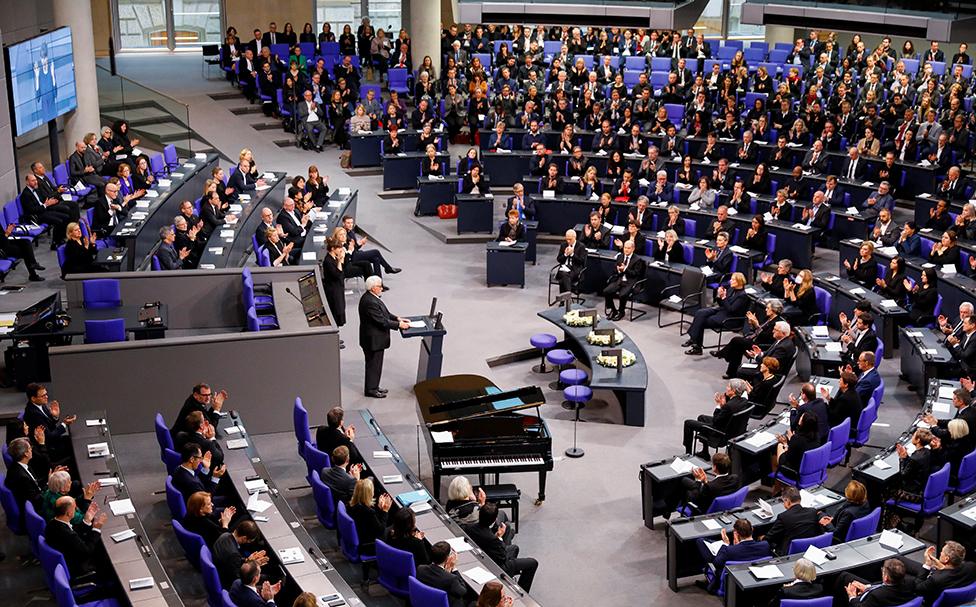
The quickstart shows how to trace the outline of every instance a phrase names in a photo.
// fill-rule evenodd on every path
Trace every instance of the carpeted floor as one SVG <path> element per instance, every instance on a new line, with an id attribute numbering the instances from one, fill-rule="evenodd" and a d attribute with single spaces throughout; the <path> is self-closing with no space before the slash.
<path id="1" fill-rule="evenodd" d="M 676 327 L 658 329 L 653 315 L 620 326 L 638 343 L 650 366 L 646 427 L 623 427 L 619 408 L 603 403 L 583 412 L 578 438 L 587 455 L 575 461 L 561 456 L 574 436 L 570 412 L 561 409 L 558 395 L 547 391 L 549 403 L 541 409 L 553 436 L 554 471 L 549 474 L 546 503 L 535 507 L 536 477 L 532 474 L 506 476 L 523 489 L 519 543 L 523 555 L 534 556 L 541 564 L 532 593 L 542 605 L 719 605 L 685 580 L 677 595 L 668 589 L 664 577 L 665 546 L 663 530 L 650 531 L 641 524 L 639 464 L 681 451 L 681 420 L 711 410 L 713 393 L 723 388 L 721 364 L 710 357 L 684 357 Z M 339 168 L 337 150 L 317 153 L 279 147 L 272 142 L 288 135 L 276 130 L 256 130 L 250 125 L 269 121 L 259 114 L 236 115 L 230 111 L 247 105 L 245 99 L 215 100 L 207 94 L 231 90 L 224 80 L 202 80 L 198 56 L 120 56 L 119 71 L 138 79 L 150 73 L 155 87 L 190 104 L 190 125 L 228 157 L 236 160 L 239 149 L 250 146 L 260 169 L 305 173 L 309 164 L 317 164 L 333 186 L 359 189 L 358 223 L 388 249 L 387 260 L 405 271 L 390 278 L 384 299 L 395 314 L 424 313 L 432 296 L 438 296 L 446 328 L 444 374 L 471 373 L 484 375 L 503 388 L 546 384 L 552 379 L 531 373 L 532 361 L 488 369 L 486 359 L 528 347 L 529 335 L 552 328 L 535 314 L 546 306 L 546 280 L 557 250 L 554 245 L 540 245 L 538 265 L 526 267 L 527 288 L 485 287 L 484 244 L 445 245 L 412 220 L 413 199 L 380 200 L 381 176 L 349 177 Z M 382 384 L 391 391 L 384 401 L 362 397 L 363 359 L 357 345 L 357 291 L 346 298 L 351 312 L 342 333 L 348 346 L 342 353 L 343 404 L 347 409 L 370 408 L 408 461 L 429 481 L 430 465 L 425 445 L 417 454 L 418 417 L 412 391 L 420 343 L 396 338 L 387 356 Z M 204 604 L 203 587 L 184 559 L 167 523 L 168 513 L 161 493 L 163 470 L 151 432 L 152 417 L 157 408 L 172 417 L 180 403 L 158 403 L 142 394 L 132 414 L 144 417 L 147 433 L 117 438 L 120 460 L 141 514 L 177 586 L 194 606 Z M 304 468 L 289 434 L 258 436 L 257 445 L 279 486 L 297 488 L 287 493 L 297 510 L 305 516 L 314 516 L 309 489 L 303 487 Z M 897 379 L 897 359 L 880 365 L 888 388 L 871 444 L 888 444 L 918 412 L 919 400 Z M 24 604 L 31 598 L 22 588 L 44 585 L 36 567 L 22 576 L 10 556 L 0 566 L 0 591 L 13 589 L 12 604 Z M 50 391 L 68 413 L 89 405 L 72 401 L 70 386 L 54 386 Z M 312 520 L 307 524 L 330 557 L 335 556 L 335 537 Z M 26 542 L 0 530 L 0 547 L 10 554 L 25 551 Z M 396 601 L 375 587 L 365 601 L 371 605 L 395 605 Z M 13 410 L 22 404 L 20 394 L 0 393 L 0 410 Z M 836 253 L 824 251 L 814 269 L 837 271 Z M 281 402 L 271 403 L 287 415 L 295 394 L 281 385 Z M 831 471 L 829 483 L 843 485 L 850 472 L 841 466 Z M 359 571 L 344 564 L 341 556 L 332 559 L 355 583 Z M 307 407 L 322 406 L 313 394 L 300 394 Z M 57 264 L 42 246 L 42 261 L 51 271 Z M 295 352 L 291 364 L 301 364 L 302 352 Z M 231 405 L 246 394 L 231 394 Z M 793 380 L 786 391 L 799 388 Z M 58 288 L 57 280 L 44 286 Z"/>

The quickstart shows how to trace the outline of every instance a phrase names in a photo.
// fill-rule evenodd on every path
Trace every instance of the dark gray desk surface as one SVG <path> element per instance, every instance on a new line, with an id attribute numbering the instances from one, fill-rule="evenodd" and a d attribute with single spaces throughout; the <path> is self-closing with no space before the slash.
<path id="1" fill-rule="evenodd" d="M 351 190 L 347 188 L 339 188 L 330 195 L 328 203 L 307 227 L 307 234 L 300 259 L 299 265 L 313 265 L 321 262 L 327 254 L 326 241 L 336 227 L 340 226 L 344 215 L 350 215 L 355 217 L 358 200 L 358 190 Z"/>
<path id="2" fill-rule="evenodd" d="M 101 487 L 93 500 L 108 517 L 101 531 L 102 543 L 128 601 L 137 606 L 160 606 L 177 607 L 183 604 L 151 544 L 138 513 L 115 516 L 107 502 L 130 498 L 120 463 L 116 456 L 116 450 L 108 425 L 87 426 L 87 420 L 105 420 L 105 411 L 93 410 L 78 413 L 78 418 L 70 430 L 72 447 L 78 470 L 79 479 L 82 484 L 99 479 L 118 478 L 119 486 Z M 107 442 L 110 456 L 89 458 L 87 445 Z M 152 576 L 155 583 L 152 587 L 138 590 L 129 590 L 129 580 Z M 110 536 L 128 529 L 134 530 L 138 537 L 116 543 Z"/>

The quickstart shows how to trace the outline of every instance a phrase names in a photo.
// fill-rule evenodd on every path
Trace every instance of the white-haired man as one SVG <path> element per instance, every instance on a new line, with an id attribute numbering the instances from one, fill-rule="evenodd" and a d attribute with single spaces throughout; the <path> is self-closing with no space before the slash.
<path id="1" fill-rule="evenodd" d="M 372 275 L 365 280 L 366 291 L 361 298 L 358 306 L 360 321 L 360 343 L 365 359 L 365 382 L 364 395 L 374 398 L 385 398 L 388 391 L 380 386 L 384 353 L 390 346 L 390 331 L 396 329 L 407 329 L 410 323 L 405 319 L 391 314 L 381 299 L 383 285 L 380 276 Z"/>

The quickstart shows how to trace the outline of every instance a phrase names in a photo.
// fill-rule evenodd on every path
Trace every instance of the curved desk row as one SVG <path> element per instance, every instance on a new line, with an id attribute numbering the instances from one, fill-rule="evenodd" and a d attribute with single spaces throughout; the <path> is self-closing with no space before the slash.
<path id="1" fill-rule="evenodd" d="M 592 327 L 570 327 L 563 319 L 565 308 L 561 306 L 540 311 L 537 315 L 563 330 L 565 347 L 573 352 L 577 360 L 587 366 L 590 370 L 589 387 L 594 390 L 613 390 L 623 410 L 625 424 L 632 426 L 643 426 L 645 417 L 645 395 L 648 385 L 648 370 L 643 355 L 635 342 L 622 331 L 624 338 L 621 343 L 613 346 L 597 346 L 589 344 L 586 338 Z M 609 348 L 619 348 L 629 350 L 637 357 L 633 365 L 620 369 L 604 367 L 596 362 L 602 351 Z M 620 329 L 616 324 L 602 318 L 598 323 L 598 329 Z M 574 304 L 571 309 L 578 310 L 585 308 Z"/>
<path id="2" fill-rule="evenodd" d="M 336 227 L 341 226 L 343 216 L 349 216 L 356 217 L 358 205 L 358 190 L 352 190 L 348 188 L 338 188 L 329 198 L 328 204 L 322 208 L 321 212 L 316 214 L 315 218 L 306 228 L 306 236 L 298 265 L 313 265 L 321 262 L 327 254 L 326 241 Z"/>

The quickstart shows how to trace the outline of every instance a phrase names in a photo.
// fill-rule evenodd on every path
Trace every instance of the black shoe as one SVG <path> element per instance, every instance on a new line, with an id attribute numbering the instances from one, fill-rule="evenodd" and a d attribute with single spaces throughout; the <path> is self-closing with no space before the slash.
<path id="1" fill-rule="evenodd" d="M 399 273 L 403 270 L 402 269 L 397 267 L 391 267 L 385 270 L 389 274 L 395 274 Z"/>
<path id="2" fill-rule="evenodd" d="M 33 274 L 29 276 L 28 280 L 31 282 L 41 282 L 46 280 L 42 277 L 36 274 Z"/>
<path id="3" fill-rule="evenodd" d="M 684 352 L 687 355 L 703 355 L 703 351 L 702 346 L 692 345 L 692 347 Z"/>
<path id="4" fill-rule="evenodd" d="M 373 398 L 386 398 L 386 394 L 378 391 L 370 391 L 368 392 L 364 392 L 365 396 Z"/>
<path id="5" fill-rule="evenodd" d="M 33 270 L 38 271 L 45 271 L 46 269 L 45 267 L 38 264 L 33 267 Z"/>
<path id="6" fill-rule="evenodd" d="M 719 350 L 712 350 L 708 353 L 711 354 L 709 355 L 715 358 L 720 358 L 720 354 Z"/>
<path id="7" fill-rule="evenodd" d="M 376 391 L 383 394 L 387 394 L 389 391 L 390 390 L 380 387 L 376 389 Z"/>
<path id="8" fill-rule="evenodd" d="M 722 375 L 722 379 L 727 380 L 734 378 L 734 376 L 727 373 L 726 373 Z"/>
<path id="9" fill-rule="evenodd" d="M 626 314 L 623 310 L 619 311 L 618 311 L 616 315 L 614 320 L 618 320 L 616 321 L 622 320 L 625 318 Z"/>
<path id="10" fill-rule="evenodd" d="M 344 343 L 342 342 L 340 342 L 339 347 L 340 350 L 344 350 L 346 347 Z"/>
<path id="11" fill-rule="evenodd" d="M 389 287 L 385 285 L 382 286 L 382 291 L 389 291 Z"/>
<path id="12" fill-rule="evenodd" d="M 695 345 L 694 341 L 690 339 L 689 339 L 682 343 L 680 347 L 690 347 Z"/>

